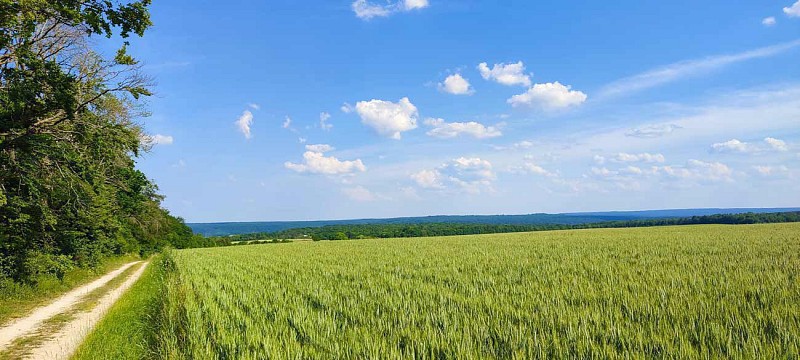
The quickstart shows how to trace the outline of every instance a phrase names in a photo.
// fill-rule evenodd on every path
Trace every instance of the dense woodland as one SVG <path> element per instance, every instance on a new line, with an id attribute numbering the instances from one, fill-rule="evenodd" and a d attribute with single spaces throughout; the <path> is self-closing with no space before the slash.
<path id="1" fill-rule="evenodd" d="M 675 218 L 667 218 L 601 222 L 572 225 L 561 224 L 545 225 L 509 225 L 487 224 L 439 223 L 407 224 L 367 224 L 337 225 L 309 228 L 298 228 L 272 233 L 256 233 L 236 235 L 215 238 L 219 243 L 225 239 L 234 242 L 244 242 L 268 239 L 297 239 L 310 238 L 314 240 L 341 240 L 371 238 L 385 238 L 441 236 L 519 232 L 599 228 L 646 227 L 651 226 L 713 224 L 747 224 L 793 222 L 800 222 L 800 212 L 782 212 L 778 213 L 754 213 L 710 215 Z"/>
<path id="2" fill-rule="evenodd" d="M 151 147 L 151 140 L 137 121 L 147 115 L 141 99 L 149 95 L 150 80 L 140 72 L 139 63 L 125 51 L 130 38 L 143 35 L 151 25 L 148 9 L 150 0 L 127 2 L 95 0 L 82 1 L 62 0 L 1 0 L 0 5 L 0 287 L 5 282 L 32 283 L 40 276 L 60 276 L 73 267 L 93 267 L 108 256 L 137 252 L 145 255 L 167 246 L 188 247 L 213 245 L 213 241 L 193 234 L 181 218 L 173 216 L 159 205 L 162 199 L 155 184 L 136 168 L 135 159 Z M 90 40 L 103 37 L 119 42 L 119 51 L 107 56 L 94 49 Z"/>

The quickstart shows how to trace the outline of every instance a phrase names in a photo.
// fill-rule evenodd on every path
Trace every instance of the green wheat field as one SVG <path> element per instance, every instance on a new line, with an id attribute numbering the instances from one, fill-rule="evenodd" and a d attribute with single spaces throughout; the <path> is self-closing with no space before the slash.
<path id="1" fill-rule="evenodd" d="M 164 358 L 317 358 L 629 358 L 654 357 L 691 358 L 798 358 L 800 347 L 800 224 L 725 225 L 562 231 L 450 237 L 291 243 L 173 251 L 165 261 L 169 271 L 163 286 L 164 320 L 159 339 Z"/>

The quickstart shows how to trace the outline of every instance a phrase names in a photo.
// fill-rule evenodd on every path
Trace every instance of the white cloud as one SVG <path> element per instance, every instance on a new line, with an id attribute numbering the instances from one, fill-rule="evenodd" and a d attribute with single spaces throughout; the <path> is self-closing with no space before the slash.
<path id="1" fill-rule="evenodd" d="M 512 149 L 516 150 L 520 150 L 529 149 L 536 145 L 535 144 L 535 143 L 531 141 L 527 140 L 523 140 L 512 144 L 509 146 L 503 146 L 493 145 L 492 148 L 499 151 Z"/>
<path id="2" fill-rule="evenodd" d="M 727 165 L 717 162 L 708 162 L 692 159 L 688 161 L 686 166 L 682 167 L 672 166 L 654 167 L 653 171 L 659 174 L 663 174 L 669 177 L 688 180 L 711 181 L 732 181 L 732 176 L 733 172 Z"/>
<path id="3" fill-rule="evenodd" d="M 485 189 L 492 190 L 491 186 L 496 177 L 491 164 L 488 160 L 477 158 L 471 158 L 462 157 L 452 160 L 434 169 L 428 169 L 415 173 L 410 176 L 413 181 L 421 188 L 434 189 L 445 189 L 450 185 L 454 185 L 459 190 L 470 193 L 476 194 Z"/>
<path id="4" fill-rule="evenodd" d="M 571 90 L 570 86 L 563 85 L 558 82 L 552 83 L 536 84 L 525 93 L 513 96 L 506 101 L 514 107 L 525 105 L 539 107 L 545 109 L 556 109 L 579 105 L 587 100 L 587 95 L 581 91 Z"/>
<path id="5" fill-rule="evenodd" d="M 758 153 L 769 151 L 779 151 L 783 152 L 789 150 L 788 144 L 782 140 L 770 137 L 768 137 L 763 140 L 764 144 L 763 146 L 746 142 L 743 142 L 737 139 L 733 139 L 719 143 L 714 143 L 711 147 L 713 151 L 720 152 Z"/>
<path id="6" fill-rule="evenodd" d="M 372 4 L 364 0 L 355 0 L 351 5 L 352 9 L 358 18 L 367 20 L 376 17 L 385 17 L 389 15 L 393 12 L 392 7 Z"/>
<path id="7" fill-rule="evenodd" d="M 433 127 L 426 134 L 433 137 L 442 138 L 453 138 L 462 135 L 468 135 L 478 139 L 490 138 L 502 136 L 502 132 L 497 127 L 489 126 L 488 127 L 476 122 L 454 122 L 448 123 L 440 118 L 429 118 L 424 121 L 427 126 Z"/>
<path id="8" fill-rule="evenodd" d="M 751 151 L 752 147 L 747 143 L 741 141 L 737 139 L 732 139 L 724 142 L 712 144 L 712 150 L 719 152 L 747 152 Z"/>
<path id="9" fill-rule="evenodd" d="M 417 109 L 406 96 L 396 103 L 382 100 L 359 101 L 356 105 L 356 110 L 362 120 L 362 123 L 374 129 L 378 134 L 400 140 L 402 132 L 408 131 L 417 128 L 417 123 L 418 113 Z"/>
<path id="10" fill-rule="evenodd" d="M 340 107 L 340 109 L 341 111 L 348 114 L 353 112 L 355 110 L 353 106 L 350 104 L 346 102 Z"/>
<path id="11" fill-rule="evenodd" d="M 288 116 L 286 116 L 284 121 L 282 125 L 283 128 L 286 129 L 290 128 L 292 121 L 292 119 Z"/>
<path id="12" fill-rule="evenodd" d="M 634 166 L 628 166 L 624 168 L 619 170 L 622 174 L 623 173 L 634 175 L 640 175 L 644 174 L 644 172 L 641 168 Z"/>
<path id="13" fill-rule="evenodd" d="M 512 145 L 513 148 L 518 149 L 527 149 L 531 148 L 535 145 L 533 142 L 526 140 L 522 140 L 524 141 L 517 142 L 513 144 Z"/>
<path id="14" fill-rule="evenodd" d="M 789 7 L 785 7 L 784 6 L 783 11 L 787 16 L 792 17 L 800 17 L 800 0 L 799 0 Z"/>
<path id="15" fill-rule="evenodd" d="M 770 137 L 768 137 L 764 139 L 764 141 L 772 149 L 778 151 L 788 151 L 788 147 L 785 141 L 778 139 Z"/>
<path id="16" fill-rule="evenodd" d="M 327 144 L 308 144 L 310 145 L 305 145 L 306 150 L 309 151 L 322 153 L 327 152 L 334 150 L 335 149 L 331 146 Z"/>
<path id="17" fill-rule="evenodd" d="M 154 135 L 142 135 L 140 140 L 142 144 L 150 146 L 159 145 L 171 145 L 174 141 L 173 137 L 169 135 L 156 134 Z"/>
<path id="18" fill-rule="evenodd" d="M 605 163 L 606 162 L 606 158 L 604 156 L 598 155 L 594 155 L 593 157 L 593 161 L 597 164 L 601 165 Z"/>
<path id="19" fill-rule="evenodd" d="M 749 60 L 777 55 L 800 45 L 800 40 L 794 41 L 756 49 L 735 54 L 714 56 L 701 59 L 679 62 L 615 81 L 605 86 L 599 93 L 599 97 L 623 95 L 636 92 L 668 83 L 680 80 L 684 78 L 716 70 L 732 64 Z"/>
<path id="20" fill-rule="evenodd" d="M 539 165 L 532 162 L 525 162 L 522 166 L 515 168 L 511 169 L 511 172 L 516 173 L 526 174 L 530 174 L 548 177 L 557 177 L 558 175 L 557 173 L 549 171 Z"/>
<path id="21" fill-rule="evenodd" d="M 632 154 L 621 152 L 616 155 L 613 160 L 617 162 L 634 162 L 657 163 L 662 163 L 665 161 L 665 157 L 659 153 L 654 154 L 648 153 Z"/>
<path id="22" fill-rule="evenodd" d="M 468 80 L 464 78 L 459 74 L 454 74 L 446 77 L 444 81 L 438 85 L 439 89 L 444 92 L 456 95 L 470 95 L 474 93 Z"/>
<path id="23" fill-rule="evenodd" d="M 298 140 L 298 142 L 302 144 L 307 142 L 307 139 L 303 137 L 299 137 Z"/>
<path id="24" fill-rule="evenodd" d="M 328 145 L 322 144 L 316 145 L 306 145 L 307 151 L 303 154 L 304 162 L 300 164 L 289 162 L 285 162 L 284 166 L 288 169 L 301 173 L 323 174 L 330 175 L 339 175 L 366 171 L 366 167 L 360 159 L 352 161 L 342 161 L 332 156 L 326 157 L 323 153 L 334 149 Z"/>
<path id="25" fill-rule="evenodd" d="M 253 109 L 256 110 L 260 110 L 260 108 L 261 108 L 259 104 L 253 103 L 249 103 L 248 106 Z"/>
<path id="26" fill-rule="evenodd" d="M 501 84 L 510 86 L 515 85 L 530 86 L 531 84 L 530 76 L 525 73 L 525 67 L 522 61 L 516 63 L 508 64 L 502 63 L 496 64 L 490 69 L 487 63 L 483 62 L 478 65 L 478 69 L 484 80 L 491 80 Z"/>
<path id="27" fill-rule="evenodd" d="M 342 193 L 343 193 L 351 199 L 356 201 L 363 202 L 375 201 L 377 197 L 371 191 L 366 188 L 362 186 L 355 186 L 357 187 L 346 188 L 342 189 Z"/>
<path id="28" fill-rule="evenodd" d="M 411 179 L 419 186 L 423 188 L 434 189 L 440 189 L 444 188 L 442 181 L 443 176 L 436 170 L 422 170 L 416 173 L 411 174 Z"/>
<path id="29" fill-rule="evenodd" d="M 351 4 L 351 8 L 359 19 L 368 20 L 377 17 L 386 17 L 395 13 L 422 9 L 429 6 L 428 0 L 403 0 L 399 2 L 388 2 L 384 5 L 380 5 L 371 3 L 366 0 L 356 0 Z"/>
<path id="30" fill-rule="evenodd" d="M 601 168 L 596 167 L 592 167 L 590 170 L 593 175 L 598 176 L 605 177 L 615 175 L 617 174 L 617 172 L 613 172 L 605 167 L 599 167 Z"/>
<path id="31" fill-rule="evenodd" d="M 420 9 L 425 8 L 429 6 L 428 0 L 404 0 L 403 2 L 403 6 L 405 10 L 410 11 L 408 10 Z"/>
<path id="32" fill-rule="evenodd" d="M 670 134 L 677 129 L 681 129 L 681 127 L 677 125 L 673 124 L 658 124 L 654 125 L 650 125 L 637 128 L 633 129 L 624 135 L 631 137 L 648 138 L 654 138 L 664 136 Z"/>
<path id="33" fill-rule="evenodd" d="M 772 26 L 776 24 L 776 20 L 775 17 L 767 17 L 762 20 L 762 25 L 767 26 Z"/>
<path id="34" fill-rule="evenodd" d="M 320 122 L 320 128 L 324 130 L 329 130 L 334 126 L 331 124 L 327 123 L 331 116 L 329 113 L 325 112 L 321 112 L 319 116 Z"/>
<path id="35" fill-rule="evenodd" d="M 778 166 L 755 166 L 753 167 L 759 175 L 766 176 L 772 176 L 789 173 L 789 169 L 783 165 Z"/>
<path id="36" fill-rule="evenodd" d="M 251 127 L 253 120 L 253 114 L 249 110 L 245 110 L 235 123 L 239 129 L 239 131 L 243 133 L 246 139 L 251 139 Z"/>

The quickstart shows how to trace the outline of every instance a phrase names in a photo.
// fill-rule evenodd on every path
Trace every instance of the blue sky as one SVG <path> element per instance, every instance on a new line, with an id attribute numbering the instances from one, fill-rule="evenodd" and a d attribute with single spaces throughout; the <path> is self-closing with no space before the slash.
<path id="1" fill-rule="evenodd" d="M 775 207 L 800 205 L 800 1 L 558 2 L 450 0 L 291 1 L 204 3 L 177 1 L 155 1 L 151 8 L 154 26 L 142 39 L 132 39 L 130 51 L 145 64 L 144 71 L 155 79 L 155 96 L 147 101 L 153 116 L 141 120 L 157 144 L 137 164 L 158 183 L 168 209 L 191 222 L 326 219 L 454 214 L 500 214 L 703 207 Z"/>

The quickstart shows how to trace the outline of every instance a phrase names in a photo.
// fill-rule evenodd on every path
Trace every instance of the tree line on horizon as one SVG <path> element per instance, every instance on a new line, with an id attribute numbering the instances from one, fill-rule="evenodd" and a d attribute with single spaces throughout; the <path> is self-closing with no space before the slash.
<path id="1" fill-rule="evenodd" d="M 146 255 L 167 246 L 178 247 L 211 246 L 213 241 L 193 233 L 181 218 L 173 216 L 161 206 L 162 197 L 156 185 L 136 167 L 136 158 L 151 148 L 152 140 L 137 121 L 148 114 L 141 99 L 150 95 L 151 82 L 141 71 L 141 66 L 126 50 L 130 36 L 142 36 L 151 25 L 148 8 L 150 0 L 124 2 L 97 0 L 76 1 L 66 0 L 18 1 L 0 1 L 0 283 L 34 283 L 39 276 L 62 276 L 71 268 L 96 266 L 106 257 L 131 253 Z M 123 43 L 113 56 L 105 56 L 93 48 L 91 37 L 117 38 Z"/>
<path id="2" fill-rule="evenodd" d="M 231 243 L 243 243 L 264 240 L 302 239 L 323 240 L 345 240 L 375 238 L 397 238 L 464 235 L 561 230 L 567 230 L 601 228 L 619 228 L 685 225 L 720 224 L 746 224 L 800 222 L 800 212 L 778 212 L 776 213 L 751 213 L 707 215 L 686 217 L 607 221 L 572 225 L 566 224 L 511 225 L 505 224 L 449 223 L 387 224 L 366 224 L 332 225 L 289 229 L 277 232 L 263 232 L 211 237 L 221 244 L 227 241 Z"/>

